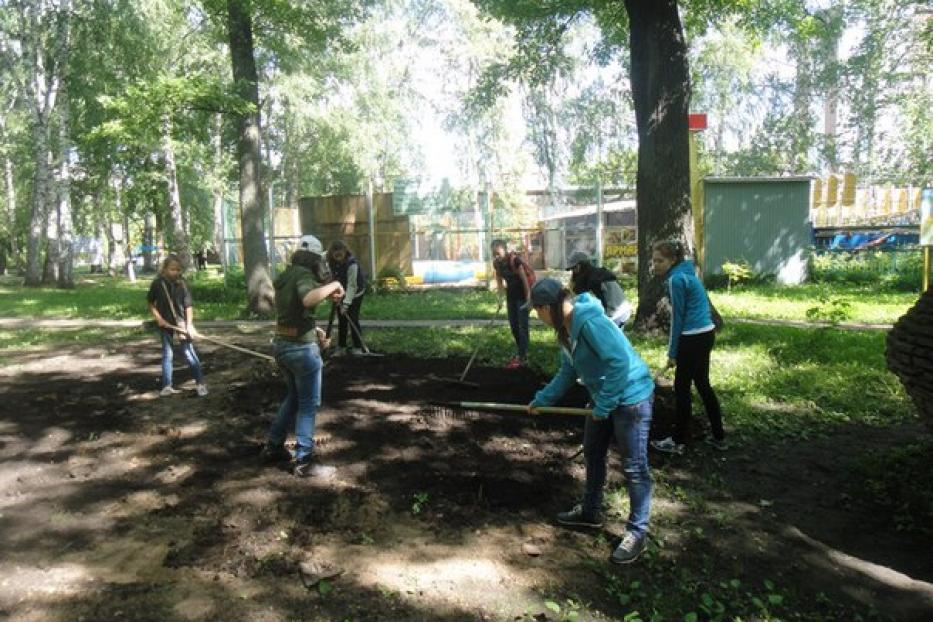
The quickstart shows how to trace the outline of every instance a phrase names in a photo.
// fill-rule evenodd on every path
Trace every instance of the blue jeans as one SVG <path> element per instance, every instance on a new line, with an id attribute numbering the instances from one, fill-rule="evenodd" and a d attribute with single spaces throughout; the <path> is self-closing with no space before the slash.
<path id="1" fill-rule="evenodd" d="M 172 341 L 172 336 L 175 331 L 162 329 L 160 330 L 162 349 L 162 388 L 172 385 L 174 352 Z M 194 349 L 193 344 L 189 339 L 181 342 L 180 348 L 191 370 L 195 380 L 199 384 L 203 383 L 203 373 L 200 361 Z"/>
<path id="2" fill-rule="evenodd" d="M 630 505 L 630 511 L 626 530 L 639 537 L 646 535 L 650 514 L 652 486 L 647 455 L 647 446 L 653 407 L 653 397 L 632 405 L 620 406 L 605 420 L 596 420 L 587 416 L 584 434 L 584 454 L 586 465 L 586 483 L 582 509 L 589 514 L 602 511 L 603 490 L 606 478 L 606 464 L 609 445 L 614 436 L 620 450 Z"/>
<path id="3" fill-rule="evenodd" d="M 507 295 L 507 310 L 510 327 L 517 346 L 517 353 L 519 358 L 523 360 L 527 359 L 529 339 L 529 320 L 530 308 L 523 310 L 521 308 L 527 301 L 523 298 Z"/>
<path id="4" fill-rule="evenodd" d="M 295 459 L 299 460 L 313 453 L 316 412 L 321 403 L 322 363 L 319 347 L 316 343 L 301 343 L 276 338 L 275 345 L 275 357 L 284 375 L 288 390 L 287 394 L 268 433 L 268 441 L 270 445 L 281 446 L 285 441 L 289 428 L 294 425 L 296 440 Z"/>

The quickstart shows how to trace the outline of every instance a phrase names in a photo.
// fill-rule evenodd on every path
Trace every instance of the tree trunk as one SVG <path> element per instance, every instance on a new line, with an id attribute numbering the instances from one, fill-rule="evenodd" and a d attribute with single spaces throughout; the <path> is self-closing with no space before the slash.
<path id="1" fill-rule="evenodd" d="M 41 262 L 41 255 L 43 236 L 46 232 L 45 227 L 49 217 L 49 176 L 50 172 L 49 153 L 49 135 L 48 120 L 40 114 L 34 121 L 33 136 L 33 151 L 35 168 L 34 177 L 34 194 L 31 209 L 27 245 L 25 285 L 30 286 L 38 286 L 42 283 L 43 269 Z"/>
<path id="2" fill-rule="evenodd" d="M 264 208 L 261 188 L 260 113 L 257 72 L 255 62 L 251 18 L 249 6 L 244 0 L 228 0 L 228 33 L 233 75 L 236 90 L 239 96 L 253 105 L 253 111 L 237 117 L 238 129 L 237 152 L 239 171 L 240 212 L 244 255 L 244 267 L 250 312 L 262 316 L 272 315 L 274 308 L 274 294 L 269 272 L 269 264 L 264 233 Z"/>
<path id="3" fill-rule="evenodd" d="M 52 285 L 57 283 L 59 274 L 60 247 L 59 234 L 60 227 L 59 222 L 59 204 L 55 202 L 46 216 L 44 224 L 45 229 L 46 251 L 45 261 L 43 265 L 43 270 L 42 283 L 45 285 Z"/>
<path id="4" fill-rule="evenodd" d="M 123 222 L 124 250 L 126 265 L 126 274 L 129 281 L 134 283 L 136 280 L 135 269 L 135 260 L 132 253 L 132 247 L 130 235 L 129 219 L 128 215 L 124 212 L 123 217 Z"/>
<path id="5" fill-rule="evenodd" d="M 636 316 L 636 326 L 641 329 L 663 327 L 669 319 L 662 303 L 665 293 L 663 281 L 649 274 L 652 245 L 659 240 L 678 239 L 692 252 L 694 239 L 689 180 L 688 113 L 690 88 L 686 46 L 676 0 L 657 0 L 653 2 L 626 0 L 625 4 L 630 24 L 631 82 L 639 141 L 636 192 L 639 262 L 638 269 L 639 303 Z"/>
<path id="6" fill-rule="evenodd" d="M 226 265 L 224 249 L 224 225 L 223 221 L 224 213 L 223 207 L 224 195 L 223 170 L 222 115 L 218 112 L 215 116 L 215 122 L 212 140 L 214 151 L 214 168 L 215 181 L 213 192 L 213 225 L 212 238 L 215 251 L 220 254 L 223 265 Z"/>
<path id="7" fill-rule="evenodd" d="M 188 239 L 184 224 L 184 217 L 180 199 L 174 149 L 171 134 L 171 120 L 167 112 L 162 116 L 162 151 L 164 170 L 168 186 L 169 208 L 168 212 L 169 222 L 165 229 L 170 230 L 170 250 L 179 257 L 184 271 L 193 270 L 193 262 Z"/>
<path id="8" fill-rule="evenodd" d="M 156 230 L 155 213 L 151 211 L 147 211 L 143 217 L 143 270 L 148 273 L 157 269 L 153 251 L 155 246 Z"/>
<path id="9" fill-rule="evenodd" d="M 913 401 L 921 418 L 931 431 L 933 431 L 933 287 L 924 293 L 914 307 L 897 321 L 887 337 L 886 358 L 888 367 L 901 381 L 906 391 Z"/>
<path id="10" fill-rule="evenodd" d="M 7 219 L 9 238 L 9 247 L 11 255 L 11 262 L 14 266 L 18 266 L 18 260 L 19 252 L 15 233 L 16 219 L 15 201 L 16 197 L 14 182 L 13 167 L 12 159 L 7 155 L 4 159 L 5 192 L 7 209 Z"/>
<path id="11" fill-rule="evenodd" d="M 59 127 L 59 138 L 61 154 L 61 160 L 58 184 L 58 206 L 59 244 L 58 271 L 58 287 L 66 289 L 74 288 L 74 261 L 73 218 L 70 193 L 71 189 L 71 171 L 70 167 L 71 147 L 69 132 L 70 117 L 67 99 L 63 97 L 62 102 Z M 67 84 L 63 83 L 63 94 Z"/>

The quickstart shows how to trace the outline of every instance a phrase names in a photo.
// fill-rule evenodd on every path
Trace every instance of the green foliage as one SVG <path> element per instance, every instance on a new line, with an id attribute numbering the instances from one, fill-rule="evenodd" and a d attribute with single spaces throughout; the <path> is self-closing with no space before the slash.
<path id="1" fill-rule="evenodd" d="M 885 252 L 881 251 L 853 253 L 847 252 L 830 252 L 811 255 L 809 267 L 810 279 L 816 283 L 839 283 L 879 285 L 897 291 L 918 292 L 922 282 L 923 261 L 920 249 L 908 251 Z"/>
<path id="2" fill-rule="evenodd" d="M 738 262 L 732 262 L 728 261 L 722 264 L 721 268 L 723 273 L 728 277 L 728 290 L 731 291 L 733 285 L 738 285 L 748 280 L 753 276 L 753 272 L 750 266 L 746 260 L 743 259 Z"/>
<path id="3" fill-rule="evenodd" d="M 807 319 L 813 321 L 824 321 L 834 325 L 838 324 L 843 321 L 849 320 L 853 315 L 853 311 L 851 303 L 842 297 L 834 296 L 827 292 L 822 292 L 817 298 L 818 304 L 807 309 L 806 314 Z"/>
<path id="4" fill-rule="evenodd" d="M 403 269 L 396 267 L 388 266 L 379 271 L 374 282 L 376 293 L 383 294 L 393 291 L 405 291 L 407 287 L 407 282 Z"/>
<path id="5" fill-rule="evenodd" d="M 430 496 L 428 492 L 420 492 L 412 495 L 412 500 L 411 512 L 414 516 L 420 514 L 424 508 L 426 506 Z"/>

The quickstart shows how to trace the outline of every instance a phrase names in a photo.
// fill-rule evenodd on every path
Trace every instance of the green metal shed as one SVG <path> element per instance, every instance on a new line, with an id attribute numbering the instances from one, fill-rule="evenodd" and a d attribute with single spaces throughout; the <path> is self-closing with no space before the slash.
<path id="1" fill-rule="evenodd" d="M 779 283 L 798 284 L 807 278 L 807 254 L 812 242 L 812 228 L 810 218 L 810 203 L 811 177 L 805 176 L 787 177 L 709 177 L 704 179 L 703 256 L 704 273 L 709 274 L 722 273 L 722 263 L 737 262 L 744 259 L 756 273 L 774 275 Z"/>

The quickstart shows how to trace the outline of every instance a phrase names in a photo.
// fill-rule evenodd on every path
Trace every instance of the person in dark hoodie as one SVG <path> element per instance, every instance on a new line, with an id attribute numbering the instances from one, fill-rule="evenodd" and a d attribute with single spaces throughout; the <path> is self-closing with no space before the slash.
<path id="1" fill-rule="evenodd" d="M 666 276 L 671 307 L 671 327 L 666 369 L 676 368 L 674 380 L 676 419 L 674 436 L 650 443 L 654 449 L 666 453 L 681 454 L 691 439 L 689 429 L 692 408 L 691 385 L 696 385 L 710 422 L 712 436 L 705 441 L 716 449 L 726 449 L 720 404 L 709 380 L 710 356 L 715 340 L 715 326 L 707 293 L 701 281 L 697 278 L 694 263 L 686 258 L 683 245 L 677 241 L 661 241 L 653 246 L 652 263 L 656 276 Z"/>
<path id="2" fill-rule="evenodd" d="M 571 271 L 570 288 L 576 296 L 587 291 L 600 300 L 608 317 L 620 328 L 624 327 L 625 322 L 630 318 L 633 310 L 630 302 L 628 302 L 615 274 L 607 268 L 595 266 L 591 263 L 590 256 L 581 251 L 574 251 L 567 260 L 567 269 Z"/>
<path id="3" fill-rule="evenodd" d="M 276 335 L 274 342 L 275 357 L 285 378 L 287 393 L 269 430 L 263 454 L 264 461 L 268 463 L 283 462 L 291 458 L 284 446 L 289 427 L 294 426 L 296 441 L 293 469 L 295 475 L 301 477 L 311 475 L 325 477 L 332 473 L 333 468 L 314 464 L 314 434 L 317 410 L 321 402 L 322 368 L 321 350 L 328 345 L 323 330 L 315 326 L 314 311 L 318 304 L 328 298 L 338 305 L 345 294 L 340 282 L 329 280 L 321 242 L 311 234 L 300 238 L 299 248 L 292 256 L 290 265 L 275 279 Z"/>
<path id="4" fill-rule="evenodd" d="M 582 503 L 557 515 L 558 524 L 598 528 L 603 524 L 602 504 L 608 448 L 614 438 L 620 449 L 631 509 L 622 541 L 610 556 L 610 561 L 617 564 L 631 563 L 642 553 L 646 546 L 652 494 L 652 486 L 647 454 L 648 436 L 652 417 L 654 385 L 648 366 L 638 355 L 624 334 L 607 317 L 600 302 L 587 292 L 575 297 L 555 279 L 545 278 L 535 284 L 531 292 L 532 304 L 541 322 L 555 329 L 560 347 L 560 368 L 550 382 L 535 395 L 528 408 L 533 415 L 536 407 L 554 405 L 580 377 L 593 401 L 592 416 L 586 418 L 584 434 L 584 454 L 586 465 L 586 484 Z"/>
<path id="5" fill-rule="evenodd" d="M 338 330 L 338 349 L 335 356 L 348 352 L 355 355 L 362 353 L 360 314 L 361 308 L 366 290 L 366 282 L 365 275 L 357 260 L 346 244 L 339 239 L 331 243 L 327 255 L 327 262 L 333 277 L 341 284 L 345 291 L 345 295 L 339 305 Z M 347 351 L 348 332 L 352 338 L 353 348 Z M 348 327 L 348 322 L 352 322 L 355 330 Z"/>

